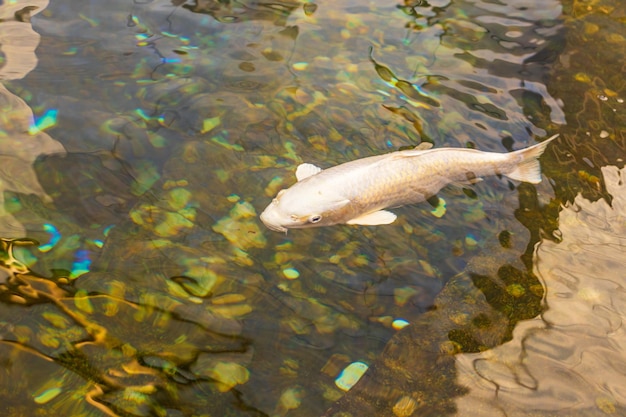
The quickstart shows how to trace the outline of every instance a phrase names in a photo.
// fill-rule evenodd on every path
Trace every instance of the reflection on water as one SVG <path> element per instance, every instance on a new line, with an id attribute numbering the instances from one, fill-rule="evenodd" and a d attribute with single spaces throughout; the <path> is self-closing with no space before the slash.
<path id="1" fill-rule="evenodd" d="M 500 410 L 506 409 L 506 416 L 550 415 L 561 410 L 567 410 L 567 416 L 585 416 L 621 415 L 626 412 L 626 385 L 623 352 L 626 342 L 623 323 L 626 318 L 626 294 L 623 287 L 624 255 L 626 228 L 626 187 L 624 180 L 625 170 L 605 166 L 602 170 L 608 191 L 613 198 L 611 206 L 605 201 L 591 202 L 579 196 L 573 203 L 561 212 L 559 220 L 562 242 L 543 241 L 536 247 L 536 270 L 546 288 L 545 303 L 546 311 L 538 317 L 518 325 L 510 342 L 481 354 L 460 355 L 456 357 L 460 383 L 470 389 L 469 395 L 461 398 L 457 404 L 459 410 L 474 410 L 460 415 L 485 416 L 503 415 Z"/>
<path id="2" fill-rule="evenodd" d="M 258 1 L 254 2 L 238 1 L 234 1 L 218 2 L 209 0 L 199 1 L 196 0 L 190 4 L 183 4 L 183 7 L 195 13 L 201 13 L 209 15 L 219 22 L 232 23 L 240 22 L 250 20 L 264 20 L 272 22 L 278 26 L 283 26 L 287 24 L 288 17 L 297 9 L 304 5 L 298 1 Z M 313 4 L 308 6 L 305 12 L 310 12 L 315 10 L 317 6 Z"/>
<path id="3" fill-rule="evenodd" d="M 430 1 L 398 4 L 218 1 L 61 1 L 56 2 L 18 1 L 0 5 L 1 70 L 14 75 L 3 77 L 0 149 L 1 207 L 0 346 L 3 368 L 0 378 L 0 409 L 7 415 L 231 416 L 356 415 L 396 416 L 461 414 L 492 405 L 513 412 L 526 400 L 535 401 L 535 391 L 495 404 L 491 388 L 479 390 L 487 380 L 507 381 L 498 359 L 517 339 L 535 316 L 556 324 L 548 274 L 533 256 L 533 246 L 541 239 L 557 242 L 559 204 L 578 191 L 608 198 L 597 170 L 608 161 L 606 149 L 622 149 L 620 141 L 586 143 L 596 154 L 578 152 L 579 139 L 573 133 L 549 149 L 542 162 L 551 179 L 535 187 L 492 177 L 469 190 L 451 187 L 441 192 L 448 205 L 444 214 L 425 204 L 398 209 L 399 219 L 392 227 L 336 227 L 279 235 L 263 228 L 256 214 L 280 188 L 293 182 L 294 167 L 304 161 L 326 166 L 427 141 L 436 145 L 467 146 L 496 151 L 523 148 L 566 122 L 560 101 L 548 89 L 549 70 L 568 46 L 559 2 Z M 599 410 L 619 410 L 621 396 L 611 387 L 593 397 Z M 370 368 L 352 389 L 346 376 L 356 368 Z M 608 96 L 616 110 L 623 94 L 616 86 Z M 17 29 L 28 42 L 11 48 Z M 611 325 L 617 323 L 606 304 L 601 312 Z M 543 350 L 537 364 L 559 352 Z M 480 359 L 481 368 L 466 365 L 469 359 Z"/>
<path id="4" fill-rule="evenodd" d="M 26 234 L 25 228 L 10 215 L 5 198 L 6 191 L 37 195 L 49 200 L 48 196 L 39 183 L 34 172 L 30 166 L 39 155 L 63 152 L 62 145 L 39 130 L 35 122 L 31 108 L 20 98 L 7 90 L 1 81 L 21 79 L 38 65 L 35 50 L 41 36 L 31 28 L 30 18 L 47 6 L 48 1 L 30 1 L 32 2 L 0 4 L 0 51 L 2 55 L 0 70 L 0 205 L 0 237 L 20 237 Z"/>

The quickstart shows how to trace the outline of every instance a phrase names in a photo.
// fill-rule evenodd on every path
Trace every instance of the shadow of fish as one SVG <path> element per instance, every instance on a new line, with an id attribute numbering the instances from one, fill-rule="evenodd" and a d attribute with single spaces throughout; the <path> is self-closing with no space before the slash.
<path id="1" fill-rule="evenodd" d="M 338 224 L 374 225 L 391 224 L 397 216 L 384 208 L 422 202 L 435 195 L 441 188 L 451 183 L 471 184 L 480 181 L 482 176 L 503 175 L 515 180 L 538 184 L 542 178 L 538 159 L 550 142 L 557 138 L 559 134 L 528 148 L 508 153 L 497 153 L 461 148 L 444 148 L 430 149 L 431 144 L 423 143 L 413 149 L 394 152 L 383 155 L 363 158 L 335 166 L 324 170 L 312 164 L 301 164 L 296 171 L 297 182 L 288 189 L 281 190 L 259 217 L 270 230 L 285 232 L 290 228 L 302 228 L 326 226 Z"/>

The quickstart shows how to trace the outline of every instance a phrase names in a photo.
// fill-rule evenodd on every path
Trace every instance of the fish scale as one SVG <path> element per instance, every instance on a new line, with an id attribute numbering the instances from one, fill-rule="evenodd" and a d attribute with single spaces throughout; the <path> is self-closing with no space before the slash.
<path id="1" fill-rule="evenodd" d="M 431 151 L 424 151 L 420 154 L 407 158 L 398 159 L 387 164 L 379 164 L 379 168 L 372 172 L 374 181 L 351 190 L 351 197 L 354 201 L 368 206 L 379 205 L 383 207 L 417 203 L 424 201 L 433 195 L 450 182 L 467 182 L 479 177 L 497 174 L 499 170 L 509 170 L 513 165 L 499 154 L 489 155 L 479 151 L 463 150 L 452 152 L 441 152 L 441 149 Z M 494 159 L 488 162 L 483 159 L 487 156 Z"/>
<path id="2" fill-rule="evenodd" d="M 398 151 L 383 155 L 363 158 L 323 170 L 311 164 L 303 164 L 298 167 L 296 174 L 298 181 L 288 189 L 281 190 L 260 216 L 265 225 L 272 230 L 285 232 L 290 228 L 301 228 L 325 226 L 344 223 L 366 225 L 389 224 L 395 220 L 395 214 L 382 209 L 423 202 L 449 183 L 474 183 L 484 176 L 503 175 L 515 180 L 537 183 L 542 180 L 538 160 L 548 144 L 559 135 L 555 135 L 543 142 L 528 148 L 508 153 L 485 152 L 473 149 L 453 148 L 423 149 L 424 145 L 412 150 Z"/>

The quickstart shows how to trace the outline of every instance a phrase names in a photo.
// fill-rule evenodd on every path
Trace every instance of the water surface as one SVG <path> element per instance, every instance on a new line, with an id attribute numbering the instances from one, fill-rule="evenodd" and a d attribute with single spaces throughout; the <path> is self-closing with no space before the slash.
<path id="1" fill-rule="evenodd" d="M 519 2 L 445 1 L 389 3 L 351 2 L 72 1 L 51 2 L 31 0 L 0 3 L 0 130 L 0 231 L 3 252 L 0 291 L 1 409 L 8 415 L 162 416 L 477 415 L 600 415 L 623 412 L 624 400 L 619 384 L 603 385 L 603 375 L 619 374 L 621 308 L 619 275 L 623 214 L 605 207 L 597 217 L 574 215 L 577 206 L 604 207 L 624 194 L 616 177 L 624 156 L 624 18 L 618 3 Z M 439 194 L 447 208 L 438 211 L 426 204 L 393 209 L 400 216 L 393 225 L 377 227 L 342 226 L 277 233 L 265 229 L 256 216 L 279 190 L 293 183 L 295 166 L 306 161 L 323 167 L 424 143 L 504 152 L 532 145 L 548 135 L 562 133 L 542 160 L 546 180 L 535 186 L 492 177 L 470 188 L 448 187 Z M 586 349 L 579 339 L 594 319 L 609 324 L 592 335 L 609 355 Z M 349 392 L 339 376 L 355 361 L 370 369 Z M 567 316 L 562 297 L 581 303 L 576 315 Z M 574 262 L 582 256 L 593 271 L 586 275 Z M 570 244 L 582 248 L 572 256 Z M 607 243 L 615 252 L 600 250 Z"/>

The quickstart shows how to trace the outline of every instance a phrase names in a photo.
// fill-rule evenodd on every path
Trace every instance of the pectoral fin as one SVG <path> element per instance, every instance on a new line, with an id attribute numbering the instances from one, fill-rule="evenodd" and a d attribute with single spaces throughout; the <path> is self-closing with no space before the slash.
<path id="1" fill-rule="evenodd" d="M 384 210 L 378 211 L 362 215 L 356 218 L 347 221 L 347 224 L 366 225 L 374 225 L 389 224 L 395 221 L 397 217 L 394 213 Z"/>
<path id="2" fill-rule="evenodd" d="M 303 163 L 298 166 L 295 173 L 297 180 L 300 181 L 311 176 L 316 174 L 323 170 L 322 169 L 312 164 L 307 163 Z"/>

